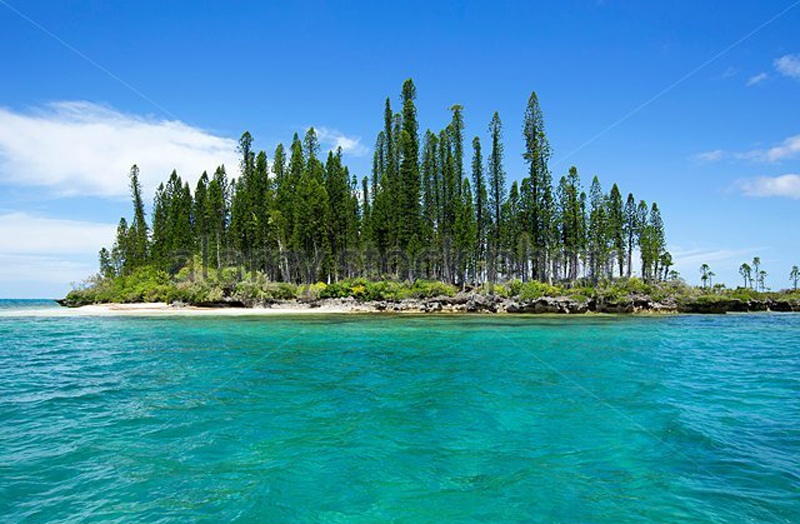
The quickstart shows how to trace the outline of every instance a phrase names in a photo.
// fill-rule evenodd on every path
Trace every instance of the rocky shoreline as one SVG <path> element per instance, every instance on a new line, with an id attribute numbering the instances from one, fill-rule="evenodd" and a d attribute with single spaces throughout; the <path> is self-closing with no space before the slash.
<path id="1" fill-rule="evenodd" d="M 470 313 L 503 314 L 563 314 L 567 315 L 596 313 L 613 314 L 724 314 L 730 312 L 800 312 L 800 302 L 776 299 L 750 300 L 722 297 L 710 301 L 707 297 L 685 300 L 671 299 L 657 301 L 646 295 L 636 295 L 614 300 L 606 299 L 578 299 L 570 296 L 542 297 L 531 300 L 508 299 L 500 296 L 475 293 L 460 293 L 453 296 L 445 296 L 423 299 L 407 299 L 396 301 L 361 301 L 351 298 L 304 300 L 300 299 L 264 302 L 246 302 L 235 300 L 187 304 L 183 303 L 174 303 L 169 306 L 174 309 L 189 308 L 201 310 L 226 309 L 253 309 L 348 312 L 375 313 Z M 64 300 L 58 300 L 62 306 L 75 307 Z"/>

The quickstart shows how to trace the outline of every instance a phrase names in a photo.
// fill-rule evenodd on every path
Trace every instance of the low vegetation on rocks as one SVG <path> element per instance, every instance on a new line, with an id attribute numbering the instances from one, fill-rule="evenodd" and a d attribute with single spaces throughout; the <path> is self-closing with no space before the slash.
<path id="1" fill-rule="evenodd" d="M 319 282 L 306 285 L 272 282 L 261 272 L 248 273 L 235 268 L 210 269 L 205 276 L 185 269 L 174 275 L 150 268 L 140 268 L 127 275 L 110 278 L 94 278 L 73 290 L 61 303 L 71 307 L 102 303 L 162 302 L 203 307 L 269 307 L 276 304 L 295 303 L 299 307 L 316 307 L 324 305 L 349 306 L 355 309 L 381 311 L 535 313 L 572 314 L 595 312 L 600 313 L 713 313 L 763 311 L 800 311 L 800 293 L 794 291 L 762 292 L 749 288 L 711 290 L 687 285 L 681 281 L 647 283 L 637 278 L 602 281 L 593 285 L 588 282 L 567 286 L 515 279 L 500 283 L 458 287 L 444 282 L 421 280 L 411 281 L 348 279 L 332 283 Z"/>

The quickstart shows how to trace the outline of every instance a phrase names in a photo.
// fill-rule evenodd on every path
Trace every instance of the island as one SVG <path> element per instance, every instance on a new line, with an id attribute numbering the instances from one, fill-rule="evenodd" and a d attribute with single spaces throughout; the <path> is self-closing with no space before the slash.
<path id="1" fill-rule="evenodd" d="M 114 245 L 99 252 L 99 273 L 80 284 L 58 303 L 71 307 L 102 304 L 162 303 L 175 308 L 272 308 L 321 311 L 535 313 L 711 313 L 763 311 L 800 311 L 797 266 L 789 273 L 793 288 L 770 293 L 764 286 L 765 272 L 758 257 L 742 266 L 743 285 L 731 290 L 713 282 L 714 273 L 706 263 L 700 268 L 703 286 L 689 286 L 673 268 L 660 207 L 622 192 L 616 183 L 606 192 L 596 176 L 585 191 L 576 167 L 571 167 L 554 183 L 549 163 L 552 154 L 538 97 L 533 91 L 524 110 L 523 143 L 527 173 L 507 188 L 502 121 L 496 111 L 489 120 L 486 154 L 480 137 L 473 137 L 470 165 L 465 167 L 464 107 L 453 104 L 449 124 L 438 132 L 428 130 L 419 137 L 414 81 L 408 78 L 402 86 L 398 113 L 386 98 L 382 126 L 375 143 L 371 174 L 358 180 L 343 162 L 341 147 L 323 158 L 315 128 L 309 128 L 302 139 L 295 133 L 288 150 L 280 143 L 269 160 L 265 151 L 254 151 L 252 134 L 245 132 L 239 141 L 238 176 L 229 177 L 224 165 L 200 176 L 194 190 L 175 171 L 157 188 L 148 222 L 136 164 L 129 173 L 133 208 L 133 217 L 120 219 Z"/>

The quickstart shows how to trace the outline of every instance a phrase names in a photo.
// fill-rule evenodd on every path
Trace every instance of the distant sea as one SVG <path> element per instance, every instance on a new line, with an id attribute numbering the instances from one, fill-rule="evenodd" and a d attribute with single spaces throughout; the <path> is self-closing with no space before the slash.
<path id="1" fill-rule="evenodd" d="M 800 523 L 800 314 L 641 317 L 595 316 L 576 317 L 320 315 L 253 317 L 110 317 L 19 315 L 20 310 L 58 307 L 51 301 L 0 301 L 0 523 L 187 523 L 191 522 L 290 523 Z"/>
<path id="2" fill-rule="evenodd" d="M 62 308 L 53 300 L 47 299 L 0 299 L 0 312 L 5 311 L 17 311 L 31 309 L 39 310 L 48 308 L 53 309 L 58 309 Z"/>

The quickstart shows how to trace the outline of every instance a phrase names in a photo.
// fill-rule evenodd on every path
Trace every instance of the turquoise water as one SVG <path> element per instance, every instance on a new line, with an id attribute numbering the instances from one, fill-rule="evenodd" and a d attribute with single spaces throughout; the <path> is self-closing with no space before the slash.
<path id="1" fill-rule="evenodd" d="M 208 318 L 76 317 L 11 317 L 0 313 L 0 521 L 29 523 L 76 522 L 407 523 L 749 523 L 800 522 L 800 315 L 634 317 L 334 316 Z"/>

